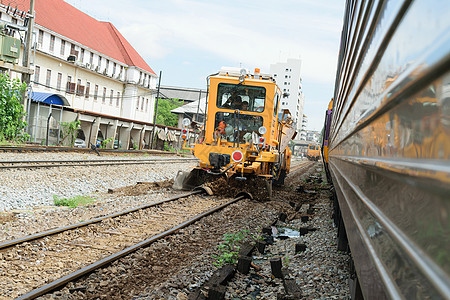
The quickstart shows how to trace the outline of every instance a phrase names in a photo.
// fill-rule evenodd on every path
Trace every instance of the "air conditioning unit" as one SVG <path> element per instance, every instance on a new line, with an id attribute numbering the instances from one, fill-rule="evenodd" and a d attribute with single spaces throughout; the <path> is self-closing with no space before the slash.
<path id="1" fill-rule="evenodd" d="M 73 62 L 74 64 L 76 60 L 76 56 L 74 55 L 69 55 L 67 59 L 68 62 Z"/>

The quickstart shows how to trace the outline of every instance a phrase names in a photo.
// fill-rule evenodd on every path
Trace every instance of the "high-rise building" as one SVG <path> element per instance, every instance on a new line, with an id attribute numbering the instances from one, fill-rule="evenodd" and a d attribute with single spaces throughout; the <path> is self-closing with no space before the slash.
<path id="1" fill-rule="evenodd" d="M 304 102 L 304 95 L 302 90 L 301 65 L 301 59 L 287 59 L 287 61 L 270 65 L 270 71 L 284 95 L 280 104 L 280 109 L 289 109 L 293 117 L 296 124 L 297 135 L 296 139 L 300 139 L 300 133 L 302 130 L 302 125 Z"/>

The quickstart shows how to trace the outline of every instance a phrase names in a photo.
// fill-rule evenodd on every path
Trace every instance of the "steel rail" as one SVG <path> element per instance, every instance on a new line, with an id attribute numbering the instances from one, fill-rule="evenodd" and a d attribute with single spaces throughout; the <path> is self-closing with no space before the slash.
<path id="1" fill-rule="evenodd" d="M 38 239 L 43 237 L 52 235 L 73 229 L 87 226 L 88 225 L 100 222 L 107 219 L 116 217 L 127 214 L 154 206 L 164 203 L 187 197 L 193 195 L 198 194 L 204 192 L 201 190 L 196 190 L 189 193 L 187 193 L 170 198 L 147 204 L 134 208 L 112 214 L 83 222 L 71 225 L 49 230 L 32 235 L 26 236 L 21 238 L 8 241 L 0 243 L 0 250 L 22 243 Z"/>
<path id="2" fill-rule="evenodd" d="M 78 152 L 89 153 L 93 151 L 91 148 L 64 147 L 52 146 L 45 146 L 21 146 L 17 147 L 13 146 L 0 146 L 0 151 L 7 152 L 66 152 Z M 100 153 L 104 152 L 105 153 L 126 153 L 149 154 L 158 154 L 171 155 L 175 155 L 176 153 L 153 149 L 149 150 L 135 150 L 113 149 L 97 149 Z"/>
<path id="3" fill-rule="evenodd" d="M 127 255 L 136 251 L 141 248 L 146 246 L 179 230 L 190 225 L 198 220 L 242 199 L 246 198 L 245 194 L 235 198 L 234 199 L 219 206 L 211 209 L 191 219 L 180 224 L 175 227 L 150 238 L 132 246 L 83 268 L 71 274 L 67 275 L 48 284 L 15 299 L 17 300 L 33 299 L 55 290 L 64 285 L 111 263 Z"/>
<path id="4" fill-rule="evenodd" d="M 86 161 L 82 160 L 66 161 L 41 161 L 13 162 L 18 165 L 0 165 L 0 169 L 4 169 L 13 168 L 17 169 L 22 168 L 45 168 L 56 167 L 79 166 L 101 166 L 114 164 L 117 165 L 140 164 L 169 163 L 178 162 L 182 162 L 199 161 L 195 158 L 189 158 L 187 159 L 177 159 L 155 160 L 92 160 Z M 4 164 L 11 163 L 10 161 L 6 162 L 0 160 L 0 164 Z M 40 165 L 34 163 L 48 163 Z M 21 164 L 22 163 L 29 163 L 27 164 Z"/>

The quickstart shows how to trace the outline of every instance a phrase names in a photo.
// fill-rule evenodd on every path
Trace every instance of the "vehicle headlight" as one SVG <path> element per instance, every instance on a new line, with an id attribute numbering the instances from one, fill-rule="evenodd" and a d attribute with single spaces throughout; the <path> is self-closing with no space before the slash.
<path id="1" fill-rule="evenodd" d="M 262 127 L 259 127 L 258 131 L 260 135 L 264 135 L 267 131 L 267 130 L 264 126 L 260 126 Z"/>
<path id="2" fill-rule="evenodd" d="M 182 121 L 183 126 L 185 126 L 185 127 L 189 126 L 191 122 L 189 118 L 184 118 Z"/>

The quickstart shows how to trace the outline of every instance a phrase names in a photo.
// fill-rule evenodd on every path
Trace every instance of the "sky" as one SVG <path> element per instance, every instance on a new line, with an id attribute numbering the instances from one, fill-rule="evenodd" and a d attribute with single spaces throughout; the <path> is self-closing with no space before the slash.
<path id="1" fill-rule="evenodd" d="M 252 71 L 259 67 L 263 73 L 269 73 L 271 63 L 286 62 L 286 58 L 300 58 L 302 62 L 301 76 L 303 81 L 303 92 L 305 96 L 304 114 L 308 117 L 307 130 L 321 130 L 323 126 L 325 111 L 333 95 L 338 53 L 345 5 L 345 0 L 246 0 L 135 0 L 131 1 L 115 0 L 67 0 L 65 1 L 98 20 L 111 22 L 140 54 L 157 75 L 162 71 L 161 85 L 206 89 L 206 76 L 217 72 L 221 67 L 242 67 Z"/>

